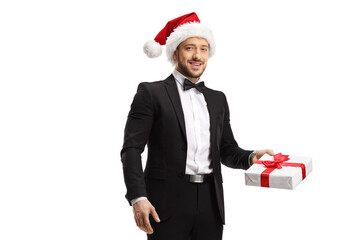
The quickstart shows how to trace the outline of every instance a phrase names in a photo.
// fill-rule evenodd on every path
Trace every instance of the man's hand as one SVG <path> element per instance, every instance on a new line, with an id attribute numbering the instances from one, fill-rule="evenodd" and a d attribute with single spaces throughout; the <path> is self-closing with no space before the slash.
<path id="1" fill-rule="evenodd" d="M 160 221 L 159 217 L 151 203 L 146 199 L 145 200 L 141 200 L 135 203 L 133 206 L 134 217 L 137 225 L 139 228 L 148 234 L 152 234 L 153 230 L 150 224 L 149 217 L 150 213 L 156 222 L 160 222 Z"/>
<path id="2" fill-rule="evenodd" d="M 263 155 L 267 153 L 268 154 L 272 156 L 274 155 L 274 151 L 271 149 L 263 149 L 265 150 L 260 150 L 256 152 L 255 156 L 253 158 L 253 163 L 254 163 L 260 159 Z"/>

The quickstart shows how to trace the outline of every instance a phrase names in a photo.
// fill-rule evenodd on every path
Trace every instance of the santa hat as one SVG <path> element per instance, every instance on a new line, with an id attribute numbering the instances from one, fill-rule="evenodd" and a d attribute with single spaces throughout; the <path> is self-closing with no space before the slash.
<path id="1" fill-rule="evenodd" d="M 215 41 L 211 30 L 207 27 L 200 23 L 199 19 L 195 12 L 187 14 L 169 21 L 166 25 L 157 35 L 154 40 L 150 40 L 145 43 L 143 49 L 145 53 L 148 57 L 153 58 L 160 56 L 162 52 L 162 48 L 161 45 L 166 45 L 166 54 L 169 61 L 174 65 L 173 54 L 180 43 L 187 39 L 191 37 L 200 37 L 205 39 L 208 41 L 210 48 L 209 53 L 209 57 L 213 56 L 215 52 Z"/>

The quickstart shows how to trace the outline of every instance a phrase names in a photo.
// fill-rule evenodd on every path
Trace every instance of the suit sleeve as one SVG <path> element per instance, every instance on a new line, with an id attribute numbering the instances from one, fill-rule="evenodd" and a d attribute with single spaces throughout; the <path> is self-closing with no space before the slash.
<path id="1" fill-rule="evenodd" d="M 226 166 L 232 168 L 243 169 L 247 169 L 250 167 L 249 162 L 249 157 L 252 151 L 245 150 L 239 147 L 233 135 L 230 123 L 230 116 L 229 107 L 225 96 L 224 94 L 225 109 L 224 122 L 222 136 L 221 140 L 220 149 L 221 162 Z"/>
<path id="2" fill-rule="evenodd" d="M 127 120 L 124 132 L 124 140 L 123 147 L 120 153 L 122 164 L 123 162 L 123 168 L 124 178 L 127 189 L 126 197 L 130 204 L 131 205 L 130 201 L 138 197 L 147 197 L 143 170 L 142 168 L 141 155 L 148 140 L 151 131 L 153 120 L 153 109 L 151 95 L 147 87 L 146 83 L 140 83 L 138 87 L 137 92 L 134 97 Z"/>

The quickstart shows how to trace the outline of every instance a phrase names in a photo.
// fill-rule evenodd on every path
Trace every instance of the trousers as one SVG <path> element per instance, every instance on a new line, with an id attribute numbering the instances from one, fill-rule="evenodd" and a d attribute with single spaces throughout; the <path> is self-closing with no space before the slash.
<path id="1" fill-rule="evenodd" d="M 208 183 L 191 183 L 184 180 L 181 185 L 179 190 L 181 191 L 180 200 L 178 205 L 171 217 L 162 222 L 158 223 L 150 216 L 150 222 L 154 232 L 153 234 L 147 234 L 147 240 L 222 240 L 223 227 L 216 200 L 214 181 L 212 177 Z"/>

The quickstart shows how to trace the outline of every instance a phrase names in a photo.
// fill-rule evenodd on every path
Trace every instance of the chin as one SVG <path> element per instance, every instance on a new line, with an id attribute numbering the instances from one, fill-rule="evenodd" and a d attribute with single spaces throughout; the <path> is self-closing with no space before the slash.
<path id="1" fill-rule="evenodd" d="M 193 69 L 190 67 L 187 68 L 187 73 L 188 73 L 194 76 L 201 76 L 205 69 Z"/>

